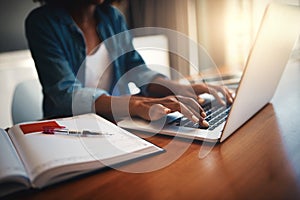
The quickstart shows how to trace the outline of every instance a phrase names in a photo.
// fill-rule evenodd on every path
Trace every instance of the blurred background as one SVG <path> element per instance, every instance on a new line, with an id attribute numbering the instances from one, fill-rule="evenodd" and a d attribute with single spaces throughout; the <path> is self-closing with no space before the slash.
<path id="1" fill-rule="evenodd" d="M 229 66 L 235 68 L 242 68 L 256 33 L 265 8 L 272 0 L 122 0 L 114 3 L 123 13 L 126 17 L 129 28 L 150 27 L 163 27 L 178 31 L 186 35 L 199 44 L 203 45 L 213 59 L 217 66 Z M 17 0 L 0 0 L 0 16 L 1 31 L 0 44 L 0 52 L 3 52 L 27 49 L 26 39 L 24 33 L 24 19 L 31 10 L 40 5 L 29 0 L 25 0 L 21 1 Z M 189 68 L 184 66 L 189 64 L 177 58 L 171 58 L 171 65 L 185 75 L 189 74 Z M 300 0 L 274 0 L 276 2 L 295 5 L 300 5 Z M 176 44 L 176 40 L 170 43 Z"/>
<path id="2" fill-rule="evenodd" d="M 300 0 L 183 0 L 116 0 L 113 5 L 119 8 L 126 18 L 129 29 L 148 27 L 154 27 L 165 28 L 188 37 L 192 42 L 182 41 L 181 37 L 162 37 L 146 31 L 135 36 L 134 44 L 138 46 L 152 45 L 156 47 L 184 53 L 185 59 L 175 53 L 170 53 L 163 51 L 139 51 L 151 69 L 152 65 L 158 71 L 173 79 L 179 78 L 169 72 L 176 71 L 185 76 L 193 75 L 204 71 L 206 66 L 205 61 L 207 57 L 200 48 L 191 48 L 192 44 L 197 44 L 205 49 L 217 67 L 225 66 L 234 70 L 242 70 L 253 42 L 265 9 L 270 2 L 276 2 L 300 6 Z M 30 0 L 0 0 L 0 89 L 1 93 L 0 104 L 0 127 L 5 128 L 21 121 L 30 120 L 37 120 L 42 118 L 42 91 L 31 55 L 26 42 L 24 27 L 24 20 L 31 10 L 40 5 Z M 292 60 L 300 61 L 300 46 L 298 41 L 292 54 Z M 16 92 L 21 90 L 21 96 Z M 171 71 L 169 66 L 175 69 Z M 25 111 L 19 108 L 27 108 Z"/>

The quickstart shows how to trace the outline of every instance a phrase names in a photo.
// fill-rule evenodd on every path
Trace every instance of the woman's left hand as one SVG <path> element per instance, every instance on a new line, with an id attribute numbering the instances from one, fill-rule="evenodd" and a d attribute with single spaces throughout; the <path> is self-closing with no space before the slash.
<path id="1" fill-rule="evenodd" d="M 219 103 L 223 105 L 230 104 L 233 102 L 233 92 L 228 89 L 227 87 L 223 86 L 216 85 L 212 85 L 204 83 L 192 84 L 184 85 L 176 82 L 161 78 L 158 78 L 153 81 L 153 83 L 156 83 L 149 86 L 150 94 L 156 94 L 153 96 L 165 97 L 163 96 L 173 95 L 177 96 L 178 95 L 195 99 L 199 104 L 203 104 L 203 99 L 200 98 L 199 95 L 206 93 L 213 95 Z"/>
<path id="2" fill-rule="evenodd" d="M 196 97 L 199 103 L 200 103 L 203 101 L 199 96 L 200 94 L 207 93 L 213 95 L 220 104 L 224 105 L 233 103 L 233 92 L 228 89 L 228 88 L 224 86 L 220 86 L 207 84 L 202 83 L 200 84 L 194 84 L 192 85 L 193 91 L 191 92 L 194 92 L 190 94 L 186 93 L 191 97 L 193 95 L 195 96 L 196 93 L 197 97 Z M 221 93 L 224 98 L 222 98 L 219 94 Z M 192 90 L 188 90 L 189 93 Z"/>

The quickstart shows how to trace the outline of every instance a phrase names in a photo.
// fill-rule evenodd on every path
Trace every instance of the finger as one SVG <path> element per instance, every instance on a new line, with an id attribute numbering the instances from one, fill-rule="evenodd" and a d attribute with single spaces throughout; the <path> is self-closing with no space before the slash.
<path id="1" fill-rule="evenodd" d="M 225 105 L 227 101 L 227 103 L 232 103 L 232 100 L 226 87 L 218 86 L 215 88 L 218 92 L 221 92 L 226 101 L 225 103 L 224 101 Z"/>
<path id="2" fill-rule="evenodd" d="M 224 97 L 226 101 L 225 103 L 223 100 L 223 103 L 218 100 L 221 104 L 225 105 L 226 103 L 226 102 L 230 104 L 234 103 L 233 102 L 233 94 L 227 87 L 223 86 L 216 86 L 210 85 L 207 87 L 211 87 L 208 89 L 212 90 L 212 88 L 216 90 L 217 92 L 221 92 Z M 218 94 L 217 99 L 219 96 Z M 221 96 L 220 99 L 222 99 Z"/>
<path id="3" fill-rule="evenodd" d="M 151 121 L 153 120 L 157 120 L 160 119 L 171 112 L 171 109 L 170 109 L 166 107 L 161 104 L 155 104 L 151 106 L 150 107 L 148 113 L 148 115 Z"/>
<path id="4" fill-rule="evenodd" d="M 151 112 L 151 117 L 147 115 L 147 116 L 143 115 L 142 117 L 145 119 L 150 120 L 158 119 L 164 116 L 167 113 L 161 112 L 158 111 L 163 109 L 159 109 L 158 105 L 162 108 L 166 109 L 166 108 L 173 112 L 177 111 L 180 112 L 190 120 L 196 123 L 198 123 L 204 126 L 208 126 L 208 122 L 204 122 L 204 118 L 206 115 L 202 107 L 194 100 L 190 98 L 179 96 L 179 98 L 174 96 L 170 96 L 168 97 L 164 97 L 166 98 L 152 100 L 145 102 L 147 106 L 146 110 L 150 110 L 150 109 L 152 105 L 154 107 L 152 108 L 154 112 Z M 195 108 L 191 108 L 188 104 L 186 105 L 184 104 L 188 102 L 191 106 L 192 104 Z M 199 110 L 203 111 L 202 117 L 201 115 L 200 115 Z M 154 105 L 153 102 L 157 102 Z M 182 101 L 184 102 L 179 102 Z"/>
<path id="5" fill-rule="evenodd" d="M 205 120 L 206 115 L 205 111 L 204 113 L 203 111 L 204 115 L 199 116 L 199 113 L 190 108 L 188 107 L 190 106 L 187 106 L 190 110 L 191 111 L 193 112 L 194 116 L 198 117 L 199 120 L 195 121 L 191 120 L 196 123 L 197 123 L 203 127 L 209 127 L 209 123 Z"/>
<path id="6" fill-rule="evenodd" d="M 196 117 L 200 118 L 201 117 L 206 117 L 206 114 L 204 110 L 197 101 L 191 98 L 186 97 L 178 96 L 178 100 L 183 103 L 184 103 L 184 105 L 188 106 L 192 112 L 196 115 Z"/>
<path id="7" fill-rule="evenodd" d="M 206 100 L 205 99 L 200 97 L 199 95 L 197 100 L 201 106 L 204 105 L 204 104 Z"/>
<path id="8" fill-rule="evenodd" d="M 138 111 L 138 116 L 144 119 L 149 121 L 153 120 L 157 120 L 163 117 L 171 112 L 172 111 L 168 108 L 160 104 L 154 103 L 156 104 L 151 104 L 143 103 L 137 108 L 139 112 Z"/>
<path id="9" fill-rule="evenodd" d="M 233 103 L 233 93 L 226 87 L 224 87 L 224 89 L 226 93 L 226 97 L 227 101 L 231 104 Z"/>
<path id="10" fill-rule="evenodd" d="M 233 97 L 231 91 L 226 87 L 219 87 L 219 91 L 220 89 L 225 98 L 227 102 L 227 103 L 232 104 L 233 102 Z"/>
<path id="11" fill-rule="evenodd" d="M 209 93 L 215 97 L 216 99 L 220 104 L 225 106 L 226 104 L 218 94 L 218 91 L 213 88 L 209 88 Z"/>
<path id="12" fill-rule="evenodd" d="M 200 117 L 198 113 L 198 117 L 199 116 L 198 118 L 188 107 L 183 104 L 184 103 L 179 102 L 180 108 L 180 110 L 177 110 L 180 112 L 190 120 L 194 122 L 195 123 L 199 123 L 200 121 Z"/>
<path id="13" fill-rule="evenodd" d="M 196 111 L 187 105 L 184 106 L 187 106 L 188 109 L 193 112 L 194 115 L 198 118 L 200 122 L 203 121 L 206 116 L 206 114 L 207 113 L 203 112 L 199 114 L 199 111 Z"/>
<path id="14" fill-rule="evenodd" d="M 179 102 L 181 109 L 181 111 L 180 112 L 190 120 L 194 122 L 195 123 L 197 123 L 204 127 L 208 127 L 209 125 L 209 123 L 200 116 L 198 118 L 196 115 L 196 113 L 195 113 L 185 105 L 183 103 Z"/>

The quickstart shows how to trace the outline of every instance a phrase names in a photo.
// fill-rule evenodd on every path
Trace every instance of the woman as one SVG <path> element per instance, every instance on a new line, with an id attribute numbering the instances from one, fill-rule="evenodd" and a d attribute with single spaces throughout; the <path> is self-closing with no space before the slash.
<path id="1" fill-rule="evenodd" d="M 131 37 L 127 30 L 125 22 L 121 14 L 104 0 L 37 0 L 46 5 L 41 6 L 30 13 L 26 20 L 26 34 L 29 45 L 43 89 L 44 97 L 43 108 L 45 117 L 52 117 L 74 115 L 83 113 L 94 112 L 106 118 L 111 119 L 127 115 L 143 118 L 147 120 L 157 120 L 171 112 L 179 111 L 191 120 L 205 127 L 210 126 L 204 119 L 206 115 L 197 98 L 198 94 L 208 92 L 215 96 L 224 105 L 224 101 L 216 94 L 219 92 L 223 93 L 227 102 L 232 103 L 232 96 L 227 88 L 202 84 L 197 84 L 190 86 L 180 85 L 147 68 L 139 54 L 135 50 L 126 52 L 120 56 L 113 56 L 119 51 L 127 47 L 132 48 Z M 102 63 L 112 63 L 112 67 L 105 68 L 100 66 L 88 66 L 89 57 L 100 52 Z M 134 82 L 142 90 L 140 95 L 129 96 L 126 80 Z M 100 81 L 105 80 L 103 84 L 98 84 L 90 86 L 88 82 L 98 81 L 88 69 L 94 68 L 104 71 Z M 121 40 L 108 40 L 119 33 L 123 34 Z M 131 70 L 135 71 L 135 76 L 127 75 Z"/>

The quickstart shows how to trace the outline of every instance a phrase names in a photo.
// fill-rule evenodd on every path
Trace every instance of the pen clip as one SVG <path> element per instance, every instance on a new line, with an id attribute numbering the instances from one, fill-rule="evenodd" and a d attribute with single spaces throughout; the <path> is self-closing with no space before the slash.
<path id="1" fill-rule="evenodd" d="M 56 130 L 59 130 L 67 128 L 64 126 L 44 126 L 43 129 L 43 133 L 48 134 L 54 134 Z"/>

